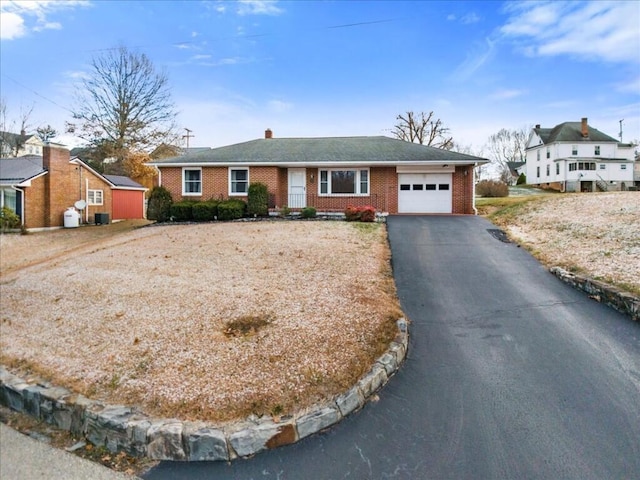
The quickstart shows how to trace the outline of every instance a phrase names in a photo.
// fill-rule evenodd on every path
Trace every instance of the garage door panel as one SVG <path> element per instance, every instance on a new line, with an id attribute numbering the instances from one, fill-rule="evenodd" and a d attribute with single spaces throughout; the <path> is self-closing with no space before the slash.
<path id="1" fill-rule="evenodd" d="M 452 213 L 452 189 L 451 187 L 452 177 L 451 173 L 411 173 L 411 174 L 398 174 L 399 185 L 398 200 L 398 209 L 399 213 Z"/>

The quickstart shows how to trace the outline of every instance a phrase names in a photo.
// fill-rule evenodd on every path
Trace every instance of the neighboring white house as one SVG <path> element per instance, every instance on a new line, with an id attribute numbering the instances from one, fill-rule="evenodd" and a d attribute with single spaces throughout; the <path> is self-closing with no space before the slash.
<path id="1" fill-rule="evenodd" d="M 35 135 L 27 134 L 23 131 L 19 134 L 0 131 L 0 157 L 4 158 L 15 157 L 19 157 L 27 155 L 35 155 L 42 156 L 44 143 Z"/>
<path id="2" fill-rule="evenodd" d="M 624 144 L 588 125 L 587 118 L 582 118 L 581 122 L 564 122 L 552 128 L 541 128 L 539 124 L 533 128 L 526 145 L 526 176 L 528 184 L 568 192 L 584 192 L 626 190 L 634 185 L 634 145 Z"/>

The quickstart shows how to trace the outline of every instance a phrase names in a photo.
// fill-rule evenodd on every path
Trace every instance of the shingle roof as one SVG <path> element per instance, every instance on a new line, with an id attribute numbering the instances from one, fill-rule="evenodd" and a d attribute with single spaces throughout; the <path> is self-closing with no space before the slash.
<path id="1" fill-rule="evenodd" d="M 588 137 L 583 139 L 581 128 L 581 122 L 564 122 L 552 128 L 538 128 L 534 129 L 545 144 L 556 142 L 578 142 L 582 141 L 601 142 L 618 142 L 617 140 L 592 127 L 588 126 Z"/>
<path id="2" fill-rule="evenodd" d="M 0 158 L 0 184 L 17 184 L 34 177 L 46 171 L 43 167 L 42 156 L 28 155 L 22 157 Z"/>
<path id="3" fill-rule="evenodd" d="M 136 182 L 130 178 L 125 176 L 115 175 L 110 175 L 104 174 L 103 177 L 104 177 L 115 186 L 119 187 L 138 188 L 145 188 L 144 186 Z"/>
<path id="4" fill-rule="evenodd" d="M 281 138 L 259 139 L 182 156 L 158 160 L 150 163 L 160 166 L 164 164 L 297 164 L 304 165 L 337 163 L 384 164 L 391 165 L 401 163 L 420 162 L 485 163 L 489 160 L 473 156 L 403 141 L 382 136 L 374 137 L 330 137 L 308 138 Z"/>

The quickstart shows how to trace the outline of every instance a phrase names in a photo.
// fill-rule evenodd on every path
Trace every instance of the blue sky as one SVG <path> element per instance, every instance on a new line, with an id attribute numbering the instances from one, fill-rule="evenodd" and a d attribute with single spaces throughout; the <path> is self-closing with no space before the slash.
<path id="1" fill-rule="evenodd" d="M 458 143 L 478 153 L 489 136 L 502 128 L 550 126 L 588 116 L 591 125 L 615 137 L 623 118 L 624 140 L 640 139 L 640 2 L 570 1 L 539 2 L 325 1 L 268 2 L 264 1 L 44 1 L 16 2 L 1 0 L 0 87 L 10 120 L 18 118 L 20 110 L 34 106 L 30 122 L 34 127 L 50 124 L 61 133 L 74 105 L 74 85 L 88 72 L 92 56 L 121 45 L 148 55 L 156 67 L 167 72 L 179 116 L 178 124 L 192 130 L 191 146 L 220 146 L 262 137 L 267 127 L 278 137 L 390 135 L 397 114 L 407 111 L 435 111 Z M 74 139 L 63 135 L 56 140 L 75 145 Z"/>

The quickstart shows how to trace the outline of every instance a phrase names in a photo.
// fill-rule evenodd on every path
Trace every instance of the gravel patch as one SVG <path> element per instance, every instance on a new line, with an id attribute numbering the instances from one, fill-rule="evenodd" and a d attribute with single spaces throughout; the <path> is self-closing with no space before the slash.
<path id="1" fill-rule="evenodd" d="M 154 227 L 136 230 L 22 269 L 14 269 L 2 275 L 1 361 L 15 371 L 32 371 L 94 399 L 140 407 L 147 414 L 193 420 L 228 421 L 249 413 L 279 415 L 304 408 L 349 388 L 369 368 L 393 338 L 400 312 L 392 283 L 385 225 L 336 222 L 246 222 L 238 223 Z M 233 330 L 236 323 L 249 324 L 247 329 Z"/>

